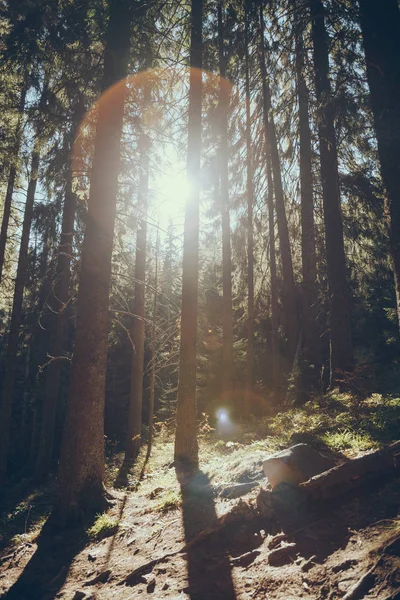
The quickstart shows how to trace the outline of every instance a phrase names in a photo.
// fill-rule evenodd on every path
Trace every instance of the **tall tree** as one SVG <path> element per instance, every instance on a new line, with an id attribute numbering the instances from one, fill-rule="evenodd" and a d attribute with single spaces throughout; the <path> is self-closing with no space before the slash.
<path id="1" fill-rule="evenodd" d="M 27 81 L 23 81 L 18 109 L 18 116 L 10 162 L 9 171 L 4 207 L 0 236 L 0 283 L 1 283 L 5 257 L 5 253 L 8 231 L 9 222 L 11 214 L 12 203 L 12 199 L 14 191 L 17 174 L 17 168 L 22 136 L 22 130 L 25 102 L 29 84 Z"/>
<path id="2" fill-rule="evenodd" d="M 269 80 L 265 66 L 263 72 L 264 87 L 263 94 L 265 109 L 268 114 L 268 119 L 266 122 L 269 145 L 269 149 L 271 156 L 275 202 L 282 268 L 283 282 L 283 298 L 285 329 L 289 344 L 290 352 L 293 358 L 295 352 L 299 330 L 297 306 L 297 296 L 293 270 L 293 266 L 285 204 L 280 157 L 274 117 L 272 105 L 270 85 Z M 263 15 L 261 13 L 261 32 L 265 30 Z M 264 51 L 264 65 L 265 65 L 265 49 Z"/>
<path id="3" fill-rule="evenodd" d="M 251 130 L 251 118 L 250 75 L 249 24 L 250 16 L 249 14 L 250 4 L 249 0 L 245 1 L 245 33 L 244 37 L 245 51 L 245 93 L 246 115 L 246 186 L 247 208 L 247 289 L 248 293 L 247 306 L 247 349 L 246 372 L 246 381 L 245 404 L 243 413 L 246 417 L 251 411 L 251 394 L 253 386 L 254 360 L 254 247 L 253 224 L 253 204 L 254 200 L 253 177 Z"/>
<path id="4" fill-rule="evenodd" d="M 338 163 L 336 139 L 334 124 L 334 109 L 329 72 L 329 60 L 328 37 L 325 25 L 325 10 L 322 0 L 310 0 L 310 6 L 312 25 L 312 32 L 316 95 L 318 104 L 318 132 L 319 140 L 326 247 L 326 254 L 330 299 L 330 370 L 331 384 L 335 383 L 338 372 L 351 370 L 353 365 L 353 354 L 351 330 L 349 311 L 349 302 L 346 275 L 346 266 L 338 172 Z"/>
<path id="5" fill-rule="evenodd" d="M 400 152 L 400 14 L 397 0 L 386 0 L 379 4 L 366 0 L 359 0 L 361 25 L 367 68 L 367 75 L 376 134 L 378 145 L 378 151 L 382 176 L 386 190 L 385 204 L 388 226 L 390 249 L 394 274 L 398 321 L 400 326 L 400 177 L 398 159 Z"/>
<path id="6" fill-rule="evenodd" d="M 267 199 L 269 242 L 269 259 L 270 275 L 271 297 L 270 305 L 271 317 L 271 340 L 272 362 L 272 389 L 275 397 L 277 396 L 279 385 L 279 343 L 278 320 L 278 292 L 276 262 L 275 235 L 275 224 L 273 179 L 272 175 L 271 154 L 270 142 L 268 134 L 270 130 L 268 108 L 266 63 L 265 58 L 264 23 L 263 9 L 260 4 L 259 13 L 259 54 L 262 90 L 263 122 L 263 128 L 265 140 L 266 169 L 267 173 Z"/>
<path id="7" fill-rule="evenodd" d="M 228 115 L 230 91 L 230 86 L 226 79 L 226 64 L 227 60 L 224 39 L 225 34 L 223 16 L 223 6 L 221 0 L 218 3 L 218 36 L 219 58 L 219 71 L 220 75 L 219 94 L 220 143 L 219 147 L 220 155 L 219 164 L 220 186 L 220 197 L 222 232 L 222 265 L 223 287 L 223 314 L 222 318 L 223 328 L 222 369 L 222 389 L 223 395 L 228 395 L 232 387 L 233 363 L 233 323 L 232 300 L 232 271 L 229 193 L 229 178 L 228 161 L 229 157 L 228 140 Z"/>
<path id="8" fill-rule="evenodd" d="M 133 353 L 132 361 L 128 425 L 128 433 L 126 443 L 125 459 L 132 460 L 136 458 L 141 445 L 142 423 L 142 411 L 145 327 L 145 283 L 146 273 L 147 219 L 149 172 L 149 137 L 142 131 L 139 140 L 140 164 L 138 212 L 138 226 L 136 246 L 135 271 L 135 293 L 132 332 Z M 144 87 L 143 112 L 145 114 L 149 101 L 150 88 L 146 79 Z"/>
<path id="9" fill-rule="evenodd" d="M 188 123 L 187 174 L 191 190 L 186 202 L 183 253 L 181 327 L 180 355 L 176 423 L 175 452 L 175 461 L 183 465 L 196 466 L 198 462 L 196 383 L 197 316 L 199 258 L 198 254 L 199 242 L 199 214 L 200 180 L 202 86 L 202 0 L 192 0 L 191 7 L 190 77 Z"/>
<path id="10" fill-rule="evenodd" d="M 22 313 L 23 299 L 28 263 L 28 251 L 29 241 L 39 164 L 39 152 L 36 138 L 31 163 L 31 169 L 25 206 L 24 215 L 15 284 L 10 326 L 5 361 L 5 374 L 2 393 L 2 401 L 0 411 L 0 486 L 6 475 L 10 436 L 12 408 L 19 335 L 23 317 Z"/>
<path id="11" fill-rule="evenodd" d="M 35 476 L 40 479 L 48 472 L 53 454 L 54 438 L 54 431 L 59 391 L 59 386 L 61 370 L 61 359 L 64 348 L 64 334 L 68 312 L 70 273 L 70 264 L 72 256 L 72 250 L 76 204 L 76 195 L 73 191 L 72 182 L 72 169 L 71 166 L 67 177 L 62 218 L 61 235 L 56 272 L 56 281 L 54 287 L 54 292 L 50 300 L 52 310 L 56 315 L 55 325 L 51 335 L 50 352 L 51 359 L 46 368 L 43 404 L 41 433 L 35 471 Z"/>
<path id="12" fill-rule="evenodd" d="M 303 41 L 304 19 L 298 11 L 295 15 L 294 31 L 295 43 L 295 62 L 298 104 L 298 113 L 300 153 L 299 159 L 300 173 L 301 203 L 301 244 L 303 291 L 303 329 L 307 363 L 311 364 L 311 369 L 307 369 L 308 379 L 313 375 L 313 381 L 318 376 L 321 365 L 321 356 L 317 323 L 317 271 L 315 241 L 314 216 L 313 178 L 312 169 L 312 154 L 311 135 L 309 119 L 309 95 L 305 75 L 305 50 Z"/>
<path id="13" fill-rule="evenodd" d="M 99 102 L 94 154 L 90 185 L 87 221 L 83 245 L 79 287 L 75 349 L 71 370 L 71 377 L 66 421 L 64 431 L 59 469 L 55 513 L 64 523 L 67 518 L 77 518 L 83 513 L 97 512 L 105 506 L 104 480 L 104 415 L 105 381 L 109 326 L 109 298 L 112 252 L 120 160 L 120 142 L 124 112 L 125 84 L 123 80 L 127 74 L 132 20 L 132 6 L 130 0 L 110 0 L 108 7 L 109 17 L 104 50 L 103 94 Z M 112 88 L 119 81 L 119 85 Z"/>
<path id="14" fill-rule="evenodd" d="M 160 237 L 159 232 L 159 228 L 157 228 L 155 259 L 154 293 L 153 306 L 153 315 L 151 331 L 151 353 L 150 376 L 149 411 L 148 428 L 149 426 L 148 441 L 148 445 L 146 455 L 147 460 L 150 456 L 152 448 L 153 439 L 155 395 L 155 384 L 156 362 L 157 353 L 156 350 L 157 343 L 156 334 L 156 327 L 158 303 L 158 271 L 159 249 L 159 241 Z"/>

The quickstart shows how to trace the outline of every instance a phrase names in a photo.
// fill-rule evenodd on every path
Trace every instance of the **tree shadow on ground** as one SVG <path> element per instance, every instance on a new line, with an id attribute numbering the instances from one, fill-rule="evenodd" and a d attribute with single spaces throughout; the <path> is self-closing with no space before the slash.
<path id="1" fill-rule="evenodd" d="M 145 473 L 150 456 L 147 452 L 142 461 L 141 467 L 140 464 L 141 460 L 141 456 L 139 455 L 134 459 L 130 459 L 124 458 L 124 459 L 114 481 L 114 488 L 125 488 L 129 486 L 129 477 L 135 470 L 137 471 L 140 465 L 140 471 L 137 478 L 137 484 L 142 481 Z"/>
<path id="2" fill-rule="evenodd" d="M 62 533 L 55 529 L 50 517 L 37 540 L 38 545 L 34 554 L 17 580 L 4 596 L 4 600 L 53 600 L 65 582 L 70 566 L 76 556 L 84 547 L 87 542 L 87 537 L 83 528 L 75 528 Z"/>
<path id="3" fill-rule="evenodd" d="M 219 539 L 219 544 L 208 543 L 207 547 L 196 545 L 191 546 L 190 542 L 196 534 L 203 530 L 215 527 L 218 521 L 213 499 L 213 493 L 208 476 L 200 471 L 189 473 L 177 469 L 177 476 L 181 487 L 182 499 L 182 511 L 185 539 L 188 545 L 187 552 L 188 586 L 186 591 L 192 600 L 202 600 L 206 598 L 210 600 L 236 600 L 236 596 L 229 559 L 223 540 Z"/>
<path id="4" fill-rule="evenodd" d="M 54 485 L 52 480 L 48 480 L 45 484 L 38 486 L 30 479 L 24 479 L 16 483 L 11 482 L 3 496 L 0 505 L 0 552 L 7 547 L 12 537 L 19 535 L 24 537 L 27 542 L 32 531 L 40 527 L 50 514 L 53 502 L 54 492 Z"/>

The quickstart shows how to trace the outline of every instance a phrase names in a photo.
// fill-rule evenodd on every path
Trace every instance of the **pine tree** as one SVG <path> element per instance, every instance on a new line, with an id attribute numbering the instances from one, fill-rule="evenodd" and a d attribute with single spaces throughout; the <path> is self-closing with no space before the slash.
<path id="1" fill-rule="evenodd" d="M 190 77 L 189 101 L 187 168 L 187 174 L 191 187 L 191 191 L 186 202 L 185 215 L 182 280 L 181 330 L 178 393 L 177 403 L 175 449 L 175 462 L 194 468 L 198 463 L 196 384 L 197 315 L 199 256 L 198 258 L 199 235 L 200 156 L 201 152 L 202 67 L 202 0 L 192 0 L 191 7 Z"/>
<path id="2" fill-rule="evenodd" d="M 330 295 L 330 370 L 331 384 L 335 383 L 339 371 L 350 371 L 353 366 L 353 354 L 351 330 L 349 311 L 349 302 L 346 275 L 346 259 L 345 255 L 338 174 L 338 162 L 331 87 L 329 76 L 329 64 L 328 39 L 325 23 L 325 9 L 321 0 L 310 0 L 310 8 L 312 23 L 312 34 L 316 93 L 318 105 L 318 131 L 320 150 L 321 176 L 322 182 L 327 264 Z"/>
<path id="3" fill-rule="evenodd" d="M 217 7 L 218 29 L 219 69 L 220 76 L 219 91 L 220 146 L 220 154 L 219 163 L 221 216 L 222 230 L 222 266 L 223 288 L 223 337 L 222 360 L 222 393 L 224 397 L 230 393 L 232 389 L 233 365 L 233 323 L 232 300 L 232 272 L 230 216 L 229 193 L 229 179 L 228 160 L 229 156 L 228 141 L 228 114 L 230 90 L 230 86 L 226 78 L 226 64 L 227 60 L 225 46 L 225 31 L 223 17 L 223 6 L 220 0 Z"/>
<path id="4" fill-rule="evenodd" d="M 109 88 L 126 77 L 129 57 L 132 14 L 131 3 L 127 0 L 109 0 L 109 19 L 104 50 L 103 95 L 99 104 L 86 229 L 82 251 L 82 261 L 80 275 L 75 350 L 72 365 L 67 414 L 63 437 L 59 468 L 55 514 L 64 522 L 70 518 L 79 518 L 81 514 L 101 511 L 105 504 L 104 483 L 104 411 L 105 381 L 109 325 L 109 295 L 111 271 L 111 263 L 120 158 L 120 142 L 124 112 L 125 86 L 124 80 L 110 93 Z"/>
<path id="5" fill-rule="evenodd" d="M 387 0 L 379 5 L 368 0 L 359 0 L 360 10 L 360 18 L 367 68 L 367 75 L 371 98 L 371 103 L 378 146 L 379 157 L 382 175 L 387 194 L 385 200 L 391 255 L 394 274 L 398 321 L 400 328 L 400 177 L 398 163 L 398 158 L 400 154 L 400 50 L 399 46 L 400 32 L 400 12 L 397 0 Z"/>

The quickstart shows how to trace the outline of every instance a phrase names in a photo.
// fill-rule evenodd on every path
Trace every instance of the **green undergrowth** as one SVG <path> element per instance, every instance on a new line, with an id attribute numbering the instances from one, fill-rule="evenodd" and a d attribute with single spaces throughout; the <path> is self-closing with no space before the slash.
<path id="1" fill-rule="evenodd" d="M 375 393 L 365 400 L 361 401 L 348 394 L 341 394 L 334 392 L 321 399 L 308 402 L 304 407 L 285 411 L 278 414 L 267 423 L 269 433 L 281 439 L 284 444 L 300 441 L 307 441 L 321 447 L 326 447 L 332 451 L 341 452 L 348 456 L 353 456 L 379 447 L 400 438 L 400 398 L 387 397 Z"/>
<path id="2" fill-rule="evenodd" d="M 96 519 L 92 526 L 87 530 L 88 537 L 94 541 L 98 541 L 114 534 L 118 530 L 119 524 L 117 519 L 105 512 L 101 514 L 97 515 Z"/>

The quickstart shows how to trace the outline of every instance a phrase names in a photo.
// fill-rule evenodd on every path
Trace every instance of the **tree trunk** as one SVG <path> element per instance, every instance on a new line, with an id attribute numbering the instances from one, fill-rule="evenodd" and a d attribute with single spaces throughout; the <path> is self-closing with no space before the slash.
<path id="1" fill-rule="evenodd" d="M 189 96 L 187 173 L 192 188 L 186 203 L 183 254 L 180 356 L 176 423 L 175 452 L 175 462 L 195 467 L 198 463 L 196 384 L 197 313 L 199 260 L 198 256 L 199 236 L 200 157 L 201 153 L 202 65 L 202 0 L 192 0 L 191 7 L 190 87 Z"/>
<path id="2" fill-rule="evenodd" d="M 6 353 L 2 401 L 0 413 L 0 488 L 4 480 L 6 473 L 9 447 L 12 407 L 19 335 L 22 319 L 22 312 L 23 298 L 27 268 L 27 263 L 29 240 L 39 163 L 39 155 L 35 148 L 32 155 L 31 171 L 27 194 L 19 253 L 17 272 L 15 282 L 14 294 L 9 334 Z"/>
<path id="3" fill-rule="evenodd" d="M 26 97 L 28 87 L 24 81 L 21 93 L 18 111 L 19 115 L 16 129 L 14 137 L 14 144 L 12 160 L 10 168 L 4 205 L 4 209 L 0 235 L 0 282 L 1 284 L 5 257 L 5 251 L 7 239 L 9 221 L 11 214 L 12 199 L 17 173 L 17 165 L 21 142 L 23 117 Z"/>
<path id="4" fill-rule="evenodd" d="M 400 326 L 400 177 L 398 159 L 400 155 L 400 16 L 397 0 L 387 0 L 381 3 L 376 3 L 366 0 L 359 0 L 360 10 L 360 18 L 367 68 L 367 75 L 369 87 L 382 176 L 386 191 L 385 205 L 388 227 L 390 250 L 394 274 L 398 321 Z"/>
<path id="5" fill-rule="evenodd" d="M 69 519 L 80 518 L 82 514 L 102 511 L 105 505 L 104 486 L 104 409 L 109 321 L 109 295 L 111 272 L 111 263 L 120 160 L 120 141 L 124 114 L 125 86 L 124 80 L 110 92 L 109 88 L 126 76 L 129 56 L 132 13 L 130 0 L 111 0 L 109 6 L 109 19 L 106 37 L 104 59 L 104 71 L 102 89 L 107 91 L 99 101 L 98 116 L 88 207 L 87 222 L 83 245 L 78 299 L 75 350 L 72 364 L 67 413 L 62 444 L 58 478 L 55 512 L 63 524 Z"/>
<path id="6" fill-rule="evenodd" d="M 56 314 L 56 318 L 50 346 L 50 357 L 56 359 L 46 367 L 44 391 L 42 424 L 35 470 L 35 477 L 39 479 L 49 472 L 53 454 L 54 440 L 54 432 L 59 390 L 59 384 L 62 365 L 60 358 L 63 354 L 64 348 L 64 334 L 68 312 L 70 273 L 76 204 L 76 196 L 72 189 L 72 171 L 70 170 L 66 184 L 65 196 L 63 208 L 61 236 L 56 270 L 57 276 L 51 301 L 51 308 Z"/>
<path id="7" fill-rule="evenodd" d="M 246 185 L 247 207 L 247 267 L 248 303 L 247 326 L 247 347 L 246 380 L 245 402 L 243 410 L 243 416 L 247 417 L 251 412 L 251 404 L 253 384 L 254 362 L 254 250 L 253 227 L 253 203 L 254 199 L 252 163 L 252 155 L 250 98 L 249 47 L 249 5 L 246 0 L 245 17 L 245 85 L 246 107 Z"/>
<path id="8" fill-rule="evenodd" d="M 132 333 L 133 352 L 132 359 L 128 427 L 125 456 L 125 460 L 135 460 L 141 446 L 143 382 L 145 323 L 145 288 L 146 266 L 147 224 L 147 216 L 149 169 L 148 143 L 146 137 L 142 134 L 139 142 L 141 158 L 138 207 L 141 215 L 138 221 L 135 266 L 135 294 Z M 144 108 L 149 100 L 144 99 Z"/>
<path id="9" fill-rule="evenodd" d="M 331 385 L 335 383 L 339 372 L 352 370 L 353 364 L 353 355 L 349 309 L 348 292 L 346 278 L 346 267 L 338 175 L 338 165 L 336 141 L 334 126 L 334 111 L 331 95 L 331 86 L 329 78 L 329 64 L 328 41 L 324 17 L 324 7 L 321 0 L 310 0 L 316 91 L 317 100 L 319 107 L 318 130 L 320 150 L 321 174 L 323 193 L 323 201 L 328 279 L 331 297 L 330 306 L 330 349 Z"/>
<path id="10" fill-rule="evenodd" d="M 262 83 L 263 105 L 263 121 L 265 142 L 267 180 L 267 195 L 268 217 L 269 239 L 269 254 L 271 297 L 271 339 L 272 361 L 272 391 L 276 401 L 279 390 L 279 345 L 278 322 L 278 292 L 276 268 L 275 233 L 274 203 L 273 200 L 273 185 L 270 142 L 268 134 L 269 132 L 269 121 L 266 84 L 266 71 L 264 41 L 264 26 L 263 9 L 260 5 L 260 67 Z"/>
<path id="11" fill-rule="evenodd" d="M 370 483 L 377 478 L 393 474 L 399 471 L 400 442 L 398 441 L 382 449 L 347 461 L 320 474 L 299 485 L 300 489 L 307 495 L 308 500 L 315 502 L 327 501 L 340 495 L 351 492 L 355 488 L 366 483 Z"/>
<path id="12" fill-rule="evenodd" d="M 307 388 L 318 380 L 321 366 L 321 353 L 317 323 L 317 272 L 315 242 L 313 185 L 312 166 L 312 156 L 311 135 L 309 121 L 309 96 L 304 71 L 304 51 L 303 36 L 304 24 L 299 14 L 294 25 L 295 39 L 296 73 L 297 85 L 300 152 L 299 166 L 300 170 L 301 198 L 301 231 L 303 294 L 303 326 L 306 360 L 310 365 L 306 365 L 307 373 L 305 384 Z"/>
<path id="13" fill-rule="evenodd" d="M 149 428 L 148 439 L 148 444 L 146 456 L 146 460 L 148 460 L 150 456 L 152 448 L 153 436 L 154 405 L 155 395 L 155 371 L 156 355 L 156 326 L 158 302 L 158 265 L 159 243 L 159 231 L 157 228 L 156 254 L 155 263 L 154 299 L 153 306 L 153 317 L 151 343 L 151 353 L 150 386 L 149 409 L 149 419 L 148 424 Z"/>
<path id="14" fill-rule="evenodd" d="M 222 9 L 222 1 L 218 2 L 218 34 L 220 85 L 219 89 L 220 151 L 219 169 L 220 177 L 220 193 L 222 236 L 222 266 L 223 288 L 223 336 L 222 359 L 222 398 L 226 401 L 230 402 L 229 395 L 232 390 L 233 362 L 233 325 L 232 302 L 232 261 L 231 256 L 229 194 L 229 181 L 228 160 L 229 156 L 228 143 L 228 116 L 230 85 L 226 80 L 226 60 L 224 46 L 224 29 Z"/>
<path id="15" fill-rule="evenodd" d="M 263 57 L 262 64 L 263 73 L 262 77 L 263 81 L 264 112 L 268 114 L 267 127 L 267 133 L 271 158 L 275 196 L 279 240 L 282 266 L 283 282 L 283 300 L 285 320 L 285 329 L 289 344 L 289 348 L 292 359 L 295 353 L 299 330 L 297 307 L 297 294 L 294 279 L 292 260 L 285 206 L 280 161 L 276 131 L 272 109 L 270 88 L 265 65 L 265 51 L 263 42 L 262 47 Z M 264 20 L 261 13 L 261 31 L 264 32 Z"/>

